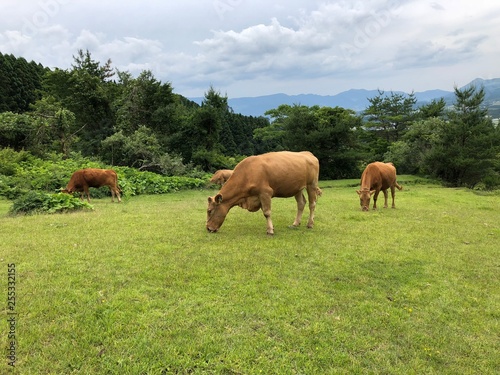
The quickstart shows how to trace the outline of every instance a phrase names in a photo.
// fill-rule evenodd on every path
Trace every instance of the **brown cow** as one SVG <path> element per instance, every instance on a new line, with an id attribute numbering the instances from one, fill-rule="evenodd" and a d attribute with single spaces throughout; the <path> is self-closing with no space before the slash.
<path id="1" fill-rule="evenodd" d="M 222 225 L 229 210 L 234 206 L 238 206 L 252 212 L 262 209 L 264 215 L 267 220 L 267 232 L 270 236 L 275 233 L 271 219 L 271 198 L 276 197 L 295 197 L 297 204 L 297 215 L 292 225 L 296 227 L 300 224 L 306 201 L 302 189 L 307 189 L 310 213 L 307 227 L 312 229 L 314 221 L 314 213 L 317 197 L 322 191 L 318 188 L 319 168 L 319 161 L 311 152 L 284 152 L 272 152 L 256 156 L 247 157 L 236 166 L 231 177 L 222 187 L 217 195 L 208 198 L 207 220 L 206 227 L 209 232 L 216 232 Z"/>
<path id="2" fill-rule="evenodd" d="M 402 187 L 396 182 L 396 169 L 393 163 L 374 162 L 368 165 L 363 172 L 361 179 L 361 189 L 356 191 L 359 196 L 361 209 L 364 211 L 369 211 L 370 199 L 373 194 L 374 196 L 373 201 L 374 199 L 373 209 L 376 209 L 376 203 L 380 191 L 383 190 L 385 201 L 384 208 L 388 207 L 387 199 L 388 197 L 387 189 L 391 188 L 392 204 L 392 208 L 395 208 L 394 197 L 395 199 L 395 188 L 402 189 Z"/>
<path id="3" fill-rule="evenodd" d="M 80 170 L 73 173 L 67 186 L 62 192 L 70 194 L 74 192 L 81 192 L 81 200 L 86 193 L 88 202 L 90 202 L 90 198 L 89 187 L 98 188 L 104 186 L 109 186 L 112 196 L 112 203 L 116 194 L 119 203 L 120 201 L 121 203 L 120 192 L 118 185 L 117 173 L 113 170 L 89 168 Z"/>
<path id="4" fill-rule="evenodd" d="M 233 172 L 232 170 L 224 169 L 216 171 L 210 180 L 211 183 L 217 184 L 222 186 L 231 176 Z"/>

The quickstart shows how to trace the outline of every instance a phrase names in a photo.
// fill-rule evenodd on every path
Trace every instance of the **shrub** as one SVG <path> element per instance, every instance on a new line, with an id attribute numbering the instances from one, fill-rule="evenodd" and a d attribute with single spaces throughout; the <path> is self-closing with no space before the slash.
<path id="1" fill-rule="evenodd" d="M 29 152 L 23 151 L 18 152 L 10 148 L 0 149 L 0 175 L 13 176 L 18 168 L 19 163 L 28 162 L 32 161 L 35 159 Z"/>
<path id="2" fill-rule="evenodd" d="M 491 191 L 499 188 L 500 186 L 500 176 L 499 174 L 492 171 L 482 179 L 479 183 L 474 186 L 474 190 L 480 190 Z"/>
<path id="3" fill-rule="evenodd" d="M 72 154 L 70 159 L 64 159 L 58 154 L 48 154 L 44 160 L 33 156 L 28 152 L 17 152 L 11 149 L 2 149 L 0 153 L 0 195 L 10 199 L 16 199 L 31 191 L 43 191 L 49 193 L 55 193 L 67 185 L 73 172 L 79 169 L 88 168 L 111 168 L 100 162 L 85 158 L 78 154 Z M 186 176 L 171 176 L 145 171 L 140 171 L 134 168 L 126 167 L 111 167 L 118 173 L 119 185 L 123 195 L 128 196 L 143 194 L 164 194 L 186 189 L 201 188 L 205 186 L 211 176 L 190 166 L 189 177 L 186 169 Z M 108 186 L 97 189 L 91 188 L 91 194 L 93 198 L 104 198 L 110 195 Z M 173 164 L 172 168 L 176 168 Z"/>
<path id="4" fill-rule="evenodd" d="M 118 167 L 120 168 L 115 168 L 119 177 L 119 185 L 123 195 L 126 196 L 130 196 L 144 194 L 162 194 L 174 192 L 187 189 L 203 188 L 207 183 L 210 177 L 206 175 L 202 178 L 184 177 L 173 176 L 171 177 L 161 175 L 151 172 L 142 172 L 132 168 L 124 167 Z"/>
<path id="5" fill-rule="evenodd" d="M 30 191 L 15 200 L 9 212 L 12 215 L 24 214 L 47 213 L 56 213 L 72 211 L 84 209 L 94 209 L 91 205 L 79 199 L 63 193 L 53 194 L 35 191 Z"/>

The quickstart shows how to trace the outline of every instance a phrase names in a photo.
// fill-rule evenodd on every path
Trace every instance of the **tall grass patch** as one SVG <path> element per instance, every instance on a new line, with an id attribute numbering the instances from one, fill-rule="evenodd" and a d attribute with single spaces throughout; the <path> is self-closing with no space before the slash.
<path id="1" fill-rule="evenodd" d="M 61 215 L 7 216 L 9 201 L 0 200 L 0 227 L 2 231 L 1 263 L 5 271 L 9 262 L 17 265 L 18 350 L 16 368 L 20 374 L 92 373 L 179 374 L 387 373 L 494 374 L 500 361 L 499 317 L 500 306 L 499 273 L 500 204 L 498 195 L 477 195 L 468 190 L 443 188 L 428 182 L 401 177 L 405 190 L 396 193 L 396 209 L 361 212 L 353 181 L 327 181 L 319 183 L 324 192 L 317 205 L 315 227 L 290 229 L 297 208 L 293 199 L 274 199 L 272 212 L 276 235 L 267 237 L 264 215 L 233 207 L 218 234 L 205 231 L 206 199 L 213 191 L 184 191 L 166 195 L 129 197 L 119 204 L 103 199 L 93 199 L 94 210 Z M 7 335 L 1 334 L 0 346 L 7 347 Z M 8 370 L 5 360 L 0 369 Z"/>

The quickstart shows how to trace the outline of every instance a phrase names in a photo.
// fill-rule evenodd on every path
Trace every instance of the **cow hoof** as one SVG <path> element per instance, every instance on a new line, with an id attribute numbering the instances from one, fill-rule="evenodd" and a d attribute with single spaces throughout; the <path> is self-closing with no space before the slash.
<path id="1" fill-rule="evenodd" d="M 299 226 L 297 225 L 289 225 L 288 228 L 293 229 L 298 229 Z"/>

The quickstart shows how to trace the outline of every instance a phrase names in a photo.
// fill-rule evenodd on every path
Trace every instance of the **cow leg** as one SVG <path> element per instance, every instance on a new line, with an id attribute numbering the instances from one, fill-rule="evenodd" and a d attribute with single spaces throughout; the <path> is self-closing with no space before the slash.
<path id="1" fill-rule="evenodd" d="M 309 228 L 313 228 L 314 222 L 314 214 L 317 200 L 318 192 L 318 190 L 321 195 L 321 191 L 317 188 L 316 187 L 312 188 L 307 188 L 309 203 L 309 212 L 310 210 L 309 218 L 307 226 Z"/>
<path id="2" fill-rule="evenodd" d="M 122 202 L 121 201 L 119 190 L 114 188 L 110 186 L 110 189 L 112 197 L 112 202 L 114 202 L 115 195 L 117 198 L 118 202 Z"/>
<path id="3" fill-rule="evenodd" d="M 384 198 L 384 208 L 387 208 L 388 206 L 388 194 L 387 189 L 385 189 L 383 190 Z"/>
<path id="4" fill-rule="evenodd" d="M 121 202 L 120 190 L 111 186 L 109 186 L 111 192 L 112 198 L 112 202 L 114 202 L 115 195 L 119 203 L 120 202 Z"/>
<path id="5" fill-rule="evenodd" d="M 379 193 L 380 193 L 380 190 L 376 190 L 373 197 L 374 202 L 373 204 L 373 208 L 374 210 L 377 209 L 376 205 Z"/>
<path id="6" fill-rule="evenodd" d="M 294 227 L 296 227 L 300 225 L 304 209 L 306 204 L 306 200 L 304 195 L 301 190 L 300 192 L 295 195 L 295 199 L 297 203 L 297 214 L 295 219 L 292 225 Z"/>
<path id="7" fill-rule="evenodd" d="M 120 193 L 118 189 L 116 189 L 115 193 L 117 197 L 118 202 L 122 202 L 121 201 Z"/>
<path id="8" fill-rule="evenodd" d="M 271 200 L 272 194 L 267 195 L 266 193 L 266 195 L 262 195 L 260 196 L 261 208 L 265 217 L 267 221 L 267 234 L 270 235 L 274 235 L 274 230 L 271 218 Z"/>
<path id="9" fill-rule="evenodd" d="M 391 186 L 391 190 L 392 202 L 392 208 L 396 208 L 395 205 L 395 186 L 393 186 L 395 185 Z"/>
<path id="10" fill-rule="evenodd" d="M 88 195 L 87 196 L 87 200 L 89 204 L 90 202 L 90 198 L 89 187 L 84 187 L 84 194 Z"/>

